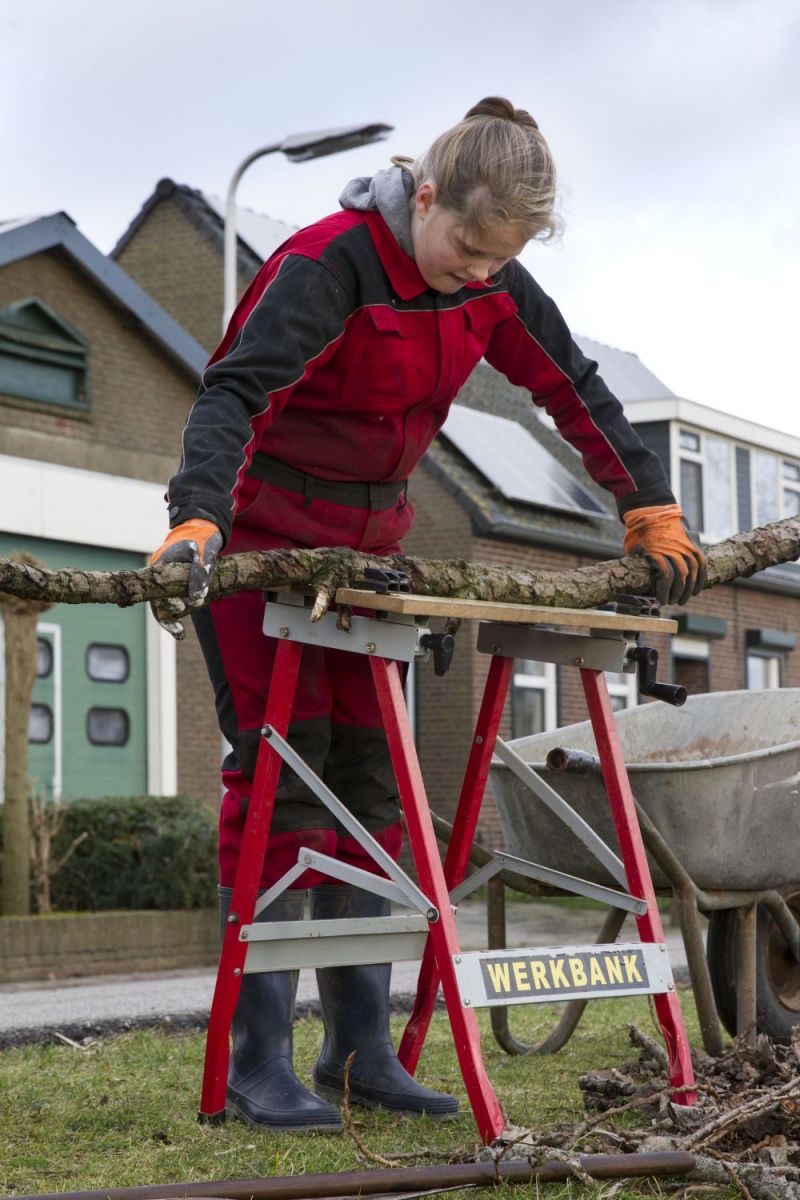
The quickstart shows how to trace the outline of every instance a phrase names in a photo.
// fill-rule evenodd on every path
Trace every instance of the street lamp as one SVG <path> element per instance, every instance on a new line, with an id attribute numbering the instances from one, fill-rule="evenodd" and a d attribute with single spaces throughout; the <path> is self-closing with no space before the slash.
<path id="1" fill-rule="evenodd" d="M 282 152 L 292 162 L 302 162 L 383 140 L 394 127 L 384 124 L 374 123 L 369 125 L 353 126 L 291 135 L 279 142 L 267 146 L 251 154 L 243 160 L 232 176 L 227 193 L 224 234 L 224 282 L 223 333 L 236 305 L 237 281 L 237 243 L 235 194 L 240 180 L 246 169 L 256 160 L 271 153 Z"/>

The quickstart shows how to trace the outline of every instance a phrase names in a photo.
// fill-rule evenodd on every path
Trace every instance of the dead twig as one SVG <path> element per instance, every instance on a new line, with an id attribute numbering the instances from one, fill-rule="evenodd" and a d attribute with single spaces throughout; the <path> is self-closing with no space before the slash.
<path id="1" fill-rule="evenodd" d="M 387 1167 L 397 1166 L 399 1161 L 387 1157 L 370 1150 L 356 1130 L 355 1123 L 350 1110 L 349 1101 L 350 1087 L 349 1082 L 350 1071 L 357 1052 L 353 1050 L 348 1056 L 345 1063 L 343 1072 L 344 1090 L 342 1109 L 344 1131 L 351 1137 L 360 1153 L 367 1159 Z"/>
<path id="2" fill-rule="evenodd" d="M 779 1088 L 771 1089 L 769 1093 L 748 1100 L 709 1121 L 686 1140 L 685 1149 L 690 1150 L 700 1147 L 710 1140 L 717 1140 L 722 1134 L 737 1126 L 745 1123 L 757 1115 L 765 1115 L 779 1107 L 780 1100 L 793 1094 L 800 1094 L 800 1079 L 795 1079 Z"/>
<path id="3" fill-rule="evenodd" d="M 633 1024 L 629 1024 L 627 1028 L 629 1039 L 634 1046 L 644 1051 L 647 1056 L 655 1061 L 664 1071 L 668 1071 L 668 1058 L 663 1046 L 659 1045 L 656 1041 Z"/>

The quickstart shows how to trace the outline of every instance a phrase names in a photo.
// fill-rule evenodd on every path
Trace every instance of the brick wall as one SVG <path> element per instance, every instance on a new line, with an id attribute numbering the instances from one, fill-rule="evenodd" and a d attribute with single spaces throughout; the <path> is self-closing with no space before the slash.
<path id="1" fill-rule="evenodd" d="M 5 266 L 0 273 L 0 306 L 29 297 L 41 299 L 90 343 L 90 411 L 79 413 L 0 395 L 0 453 L 161 483 L 173 473 L 179 458 L 181 433 L 196 390 L 195 381 L 143 332 L 136 321 L 95 286 L 61 250 L 54 250 Z M 217 802 L 220 744 L 210 687 L 194 633 L 190 630 L 177 652 L 178 718 L 178 789 Z"/>
<path id="2" fill-rule="evenodd" d="M 221 735 L 217 724 L 213 692 L 197 637 L 189 620 L 186 624 L 186 638 L 177 645 L 177 718 L 178 734 L 177 757 L 178 791 L 205 800 L 214 805 L 219 803 L 220 793 Z"/>
<path id="3" fill-rule="evenodd" d="M 62 251 L 54 250 L 5 266 L 0 273 L 0 306 L 31 296 L 42 300 L 90 343 L 90 411 L 84 414 L 0 395 L 0 435 L 3 452 L 96 471 L 161 482 L 171 473 L 179 455 L 181 432 L 196 389 L 190 377 L 147 336 L 130 316 L 90 282 Z"/>
<path id="4" fill-rule="evenodd" d="M 747 629 L 770 628 L 796 633 L 798 628 L 798 601 L 792 597 L 767 593 L 752 585 L 718 587 L 691 600 L 691 612 L 721 618 L 727 622 L 726 637 L 711 642 L 711 691 L 735 690 L 746 687 L 746 633 Z M 800 651 L 795 650 L 781 654 L 783 687 L 800 687 Z"/>
<path id="5" fill-rule="evenodd" d="M 473 717 L 471 707 L 473 656 L 470 641 L 470 625 L 466 622 L 456 638 L 456 651 L 451 668 L 445 677 L 436 677 L 432 664 L 419 663 L 416 668 L 417 682 L 417 745 L 431 807 L 445 817 L 451 817 L 457 801 L 469 746 Z M 409 496 L 417 508 L 415 525 L 403 544 L 407 554 L 423 558 L 471 558 L 472 523 L 461 505 L 435 478 L 424 463 L 413 476 L 409 489 Z M 432 629 L 441 629 L 442 621 L 432 623 Z"/>
<path id="6" fill-rule="evenodd" d="M 473 560 L 492 566 L 500 566 L 515 569 L 533 570 L 544 569 L 569 570 L 585 564 L 586 560 L 572 553 L 565 553 L 552 548 L 531 546 L 481 537 L 473 540 Z M 558 724 L 565 724 L 585 719 L 586 713 L 577 670 L 557 670 Z M 481 840 L 490 847 L 502 846 L 502 837 L 490 782 L 485 796 L 480 827 Z M 473 686 L 472 709 L 477 712 L 490 661 L 489 656 L 473 651 Z M 500 730 L 502 739 L 511 739 L 511 702 L 509 697 Z"/>
<path id="7" fill-rule="evenodd" d="M 163 198 L 155 203 L 131 239 L 117 256 L 118 263 L 133 278 L 202 345 L 211 352 L 220 341 L 223 304 L 223 256 L 221 250 L 192 220 L 173 198 Z M 237 282 L 240 295 L 250 280 L 241 271 Z"/>

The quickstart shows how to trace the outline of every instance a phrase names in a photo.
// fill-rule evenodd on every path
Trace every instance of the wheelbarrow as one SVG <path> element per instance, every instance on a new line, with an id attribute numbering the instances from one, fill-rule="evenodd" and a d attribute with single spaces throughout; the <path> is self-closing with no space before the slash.
<path id="1" fill-rule="evenodd" d="M 730 1034 L 765 1033 L 775 1040 L 788 1041 L 800 1023 L 800 689 L 698 694 L 678 709 L 656 702 L 617 713 L 618 730 L 657 893 L 675 897 L 705 1051 L 719 1055 L 723 1048 L 719 1019 Z M 615 881 L 579 834 L 583 821 L 612 848 L 617 847 L 589 721 L 500 744 L 489 774 L 508 853 L 610 887 Z M 494 1036 L 509 1053 L 554 1052 L 566 1042 L 580 1019 L 586 1000 L 569 1003 L 556 1030 L 538 1047 L 525 1046 L 509 1033 L 507 1008 L 492 1009 Z M 546 890 L 525 880 L 498 876 L 489 886 L 489 945 L 504 945 L 504 884 L 546 895 Z M 626 914 L 611 908 L 597 941 L 614 941 Z M 569 806 L 576 819 L 557 814 L 537 780 L 545 780 Z M 699 913 L 709 916 L 707 946 L 703 947 Z M 487 852 L 475 846 L 473 861 L 480 866 Z"/>

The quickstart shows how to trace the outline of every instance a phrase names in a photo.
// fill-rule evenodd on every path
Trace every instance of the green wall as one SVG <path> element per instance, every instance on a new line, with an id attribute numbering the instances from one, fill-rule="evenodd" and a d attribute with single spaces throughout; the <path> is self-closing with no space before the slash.
<path id="1" fill-rule="evenodd" d="M 138 605 L 125 609 L 110 605 L 56 605 L 41 615 L 39 624 L 60 626 L 62 663 L 62 735 L 63 741 L 62 794 L 65 798 L 117 794 L 145 794 L 147 790 L 146 667 L 145 630 L 146 606 Z M 48 566 L 101 570 L 135 569 L 144 565 L 144 555 L 101 548 L 0 534 L 0 557 L 6 557 L 13 549 L 30 552 Z M 128 653 L 129 674 L 124 682 L 96 681 L 87 672 L 87 650 L 91 644 L 124 647 Z M 89 710 L 124 710 L 128 720 L 128 738 L 125 745 L 94 745 L 86 732 Z M 54 774 L 54 737 L 45 744 L 29 744 L 29 770 L 33 779 L 49 788 Z M 47 705 L 54 711 L 54 671 L 35 681 L 33 703 Z"/>

